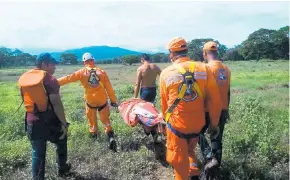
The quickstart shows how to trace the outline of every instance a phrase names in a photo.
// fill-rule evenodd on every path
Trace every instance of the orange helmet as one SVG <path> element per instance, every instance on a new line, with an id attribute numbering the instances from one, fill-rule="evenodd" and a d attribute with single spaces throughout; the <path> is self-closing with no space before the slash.
<path id="1" fill-rule="evenodd" d="M 168 45 L 167 49 L 168 48 L 171 52 L 176 52 L 184 50 L 187 50 L 188 48 L 187 43 L 184 38 L 180 37 L 175 37 L 177 38 L 172 39 Z"/>
<path id="2" fill-rule="evenodd" d="M 217 51 L 218 50 L 218 46 L 216 42 L 212 41 L 208 41 L 210 42 L 207 42 L 204 44 L 203 51 Z"/>

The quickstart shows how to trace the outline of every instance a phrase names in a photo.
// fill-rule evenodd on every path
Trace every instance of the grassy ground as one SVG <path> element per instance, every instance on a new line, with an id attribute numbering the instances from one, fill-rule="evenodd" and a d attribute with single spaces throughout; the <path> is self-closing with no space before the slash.
<path id="1" fill-rule="evenodd" d="M 220 179 L 288 179 L 288 167 L 289 163 L 288 153 L 289 143 L 288 138 L 289 132 L 288 128 L 289 88 L 289 61 L 267 61 L 253 62 L 226 62 L 232 71 L 232 97 L 230 109 L 231 118 L 225 129 L 224 143 L 224 159 Z M 118 153 L 111 153 L 107 147 L 107 140 L 100 122 L 99 127 L 102 136 L 95 142 L 88 137 L 88 129 L 87 122 L 84 112 L 83 90 L 78 82 L 60 88 L 67 118 L 71 125 L 69 131 L 69 159 L 73 166 L 74 175 L 70 179 L 157 179 L 173 179 L 173 169 L 155 160 L 150 137 L 145 136 L 140 127 L 130 128 L 124 123 L 119 114 L 112 110 L 111 118 L 118 142 Z M 23 106 L 15 115 L 14 113 L 21 102 L 16 82 L 19 76 L 28 69 L 24 68 L 0 69 L 0 128 L 0 179 L 31 179 L 31 147 L 25 135 L 23 122 L 24 114 Z M 117 98 L 121 101 L 132 96 L 133 87 L 137 66 L 109 65 L 100 65 L 107 72 L 116 92 Z M 55 163 L 55 150 L 52 144 L 48 143 L 46 172 L 47 179 L 57 179 Z M 57 68 L 55 76 L 59 77 L 69 74 L 82 66 L 61 66 Z M 169 64 L 160 64 L 160 68 L 164 68 Z M 156 104 L 159 108 L 159 96 Z"/>

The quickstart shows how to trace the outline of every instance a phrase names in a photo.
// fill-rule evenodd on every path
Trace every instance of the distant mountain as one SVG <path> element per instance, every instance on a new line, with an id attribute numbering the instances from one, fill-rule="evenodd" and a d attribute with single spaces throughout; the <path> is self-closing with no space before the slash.
<path id="1" fill-rule="evenodd" d="M 89 46 L 91 47 L 86 47 L 82 48 L 65 50 L 66 51 L 60 52 L 51 52 L 52 56 L 58 60 L 60 59 L 61 54 L 66 53 L 74 53 L 77 57 L 79 62 L 80 60 L 81 62 L 82 55 L 87 52 L 91 53 L 95 58 L 97 60 L 113 58 L 122 56 L 127 55 L 135 55 L 142 54 L 139 52 L 121 48 L 119 47 L 101 46 Z"/>
<path id="2" fill-rule="evenodd" d="M 32 55 L 37 55 L 43 52 L 47 52 L 52 53 L 52 54 L 55 58 L 59 60 L 61 54 L 64 53 L 75 53 L 80 61 L 82 54 L 86 52 L 90 52 L 94 55 L 96 59 L 105 59 L 117 57 L 125 55 L 134 55 L 144 53 L 150 54 L 163 53 L 168 53 L 168 50 L 167 50 L 162 47 L 147 50 L 143 49 L 130 50 L 128 49 L 118 47 L 102 46 L 92 46 L 88 47 L 71 49 L 66 50 L 66 49 L 46 48 L 20 48 L 21 51 L 28 53 Z"/>
<path id="3" fill-rule="evenodd" d="M 20 50 L 24 52 L 26 52 L 32 55 L 37 55 L 43 52 L 48 52 L 52 54 L 57 60 L 59 60 L 62 53 L 73 53 L 77 55 L 79 62 L 81 59 L 81 55 L 82 57 L 83 53 L 88 52 L 92 53 L 97 60 L 103 59 L 107 59 L 127 55 L 137 55 L 143 53 L 151 54 L 162 53 L 168 53 L 168 50 L 165 49 L 161 47 L 160 48 L 145 50 L 142 49 L 132 50 L 127 49 L 118 47 L 102 46 L 91 46 L 89 47 L 79 48 L 64 50 L 66 49 L 46 48 L 21 48 Z"/>
<path id="4" fill-rule="evenodd" d="M 20 48 L 21 51 L 28 53 L 32 55 L 37 55 L 44 52 L 59 52 L 63 51 L 62 49 L 50 48 Z"/>

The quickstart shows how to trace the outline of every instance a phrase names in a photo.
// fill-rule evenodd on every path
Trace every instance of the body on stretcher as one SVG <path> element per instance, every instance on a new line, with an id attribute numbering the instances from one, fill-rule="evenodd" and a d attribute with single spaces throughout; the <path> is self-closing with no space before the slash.
<path id="1" fill-rule="evenodd" d="M 136 98 L 132 98 L 121 103 L 118 108 L 124 121 L 127 125 L 131 127 L 135 127 L 138 124 L 142 124 L 145 131 L 145 132 L 149 134 L 152 130 L 156 130 L 157 133 L 165 133 L 165 128 L 166 124 L 163 117 L 152 103 L 144 101 L 144 100 Z"/>

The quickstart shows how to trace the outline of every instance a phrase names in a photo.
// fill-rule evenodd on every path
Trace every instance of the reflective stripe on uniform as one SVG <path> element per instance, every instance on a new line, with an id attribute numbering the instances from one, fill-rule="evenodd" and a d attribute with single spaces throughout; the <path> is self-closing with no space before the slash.
<path id="1" fill-rule="evenodd" d="M 190 166 L 193 167 L 198 167 L 198 164 L 196 163 L 191 163 Z"/>
<path id="2" fill-rule="evenodd" d="M 194 75 L 194 78 L 197 79 L 202 79 L 206 80 L 207 78 L 207 76 Z"/>
<path id="3" fill-rule="evenodd" d="M 179 81 L 182 81 L 183 80 L 183 76 L 179 74 L 175 74 L 177 75 L 173 75 L 165 79 L 165 82 L 166 86 L 170 86 L 170 85 Z"/>
<path id="4" fill-rule="evenodd" d="M 202 75 L 206 76 L 208 74 L 205 72 L 193 72 L 197 75 Z"/>

